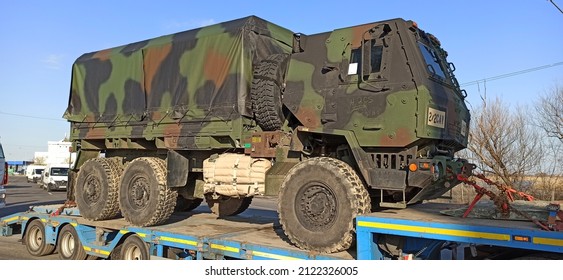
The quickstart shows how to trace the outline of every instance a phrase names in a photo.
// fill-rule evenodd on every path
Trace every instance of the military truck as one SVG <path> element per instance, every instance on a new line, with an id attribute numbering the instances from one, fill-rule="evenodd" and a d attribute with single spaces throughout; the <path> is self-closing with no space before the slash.
<path id="1" fill-rule="evenodd" d="M 279 220 L 285 234 L 297 247 L 320 252 L 335 252 L 347 249 L 354 240 L 354 218 L 358 215 L 388 207 L 401 208 L 441 196 L 459 183 L 456 174 L 471 172 L 472 165 L 454 157 L 454 153 L 466 147 L 470 114 L 464 102 L 465 94 L 454 76 L 455 66 L 446 60 L 447 54 L 436 37 L 418 28 L 415 22 L 397 18 L 310 35 L 296 33 L 255 16 L 244 18 L 82 55 L 73 63 L 70 95 L 65 117 L 70 123 L 70 138 L 78 157 L 70 173 L 68 199 L 76 202 L 82 216 L 91 220 L 109 220 L 120 214 L 134 226 L 152 226 L 165 223 L 173 211 L 188 211 L 197 207 L 205 200 L 212 212 L 221 217 L 236 215 L 248 208 L 254 196 L 277 196 Z"/>

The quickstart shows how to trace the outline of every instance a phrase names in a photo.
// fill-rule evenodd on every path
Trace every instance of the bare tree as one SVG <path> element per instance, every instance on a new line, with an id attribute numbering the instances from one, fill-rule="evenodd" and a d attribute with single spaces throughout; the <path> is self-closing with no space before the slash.
<path id="1" fill-rule="evenodd" d="M 520 107 L 513 110 L 500 99 L 490 100 L 484 97 L 481 106 L 473 114 L 468 148 L 475 158 L 477 166 L 485 174 L 492 175 L 500 180 L 503 185 L 513 187 L 522 185 L 526 175 L 535 174 L 540 163 L 542 152 L 542 147 L 539 134 L 528 121 L 525 109 Z"/>
<path id="2" fill-rule="evenodd" d="M 535 120 L 536 125 L 543 129 L 549 137 L 554 137 L 563 142 L 563 87 L 559 86 L 555 86 L 552 91 L 548 92 L 540 97 L 539 101 L 535 105 L 537 113 Z"/>
<path id="3" fill-rule="evenodd" d="M 35 157 L 34 159 L 34 163 L 37 164 L 42 165 L 46 163 L 46 158 L 44 157 Z"/>

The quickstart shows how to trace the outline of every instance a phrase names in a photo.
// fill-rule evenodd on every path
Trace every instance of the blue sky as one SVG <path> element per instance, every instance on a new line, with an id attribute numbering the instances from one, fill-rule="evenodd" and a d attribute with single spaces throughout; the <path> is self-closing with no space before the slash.
<path id="1" fill-rule="evenodd" d="M 480 95 L 498 96 L 514 105 L 531 105 L 538 96 L 558 85 L 563 86 L 563 15 L 549 0 L 493 1 L 474 0 L 470 1 L 406 1 L 401 0 L 387 1 L 292 1 L 101 1 L 63 1 L 1 1 L 0 11 L 0 139 L 9 160 L 31 160 L 35 151 L 47 151 L 47 141 L 61 140 L 69 130 L 69 124 L 61 118 L 67 106 L 70 81 L 70 71 L 73 61 L 81 54 L 247 16 L 255 15 L 297 32 L 312 34 L 343 27 L 392 18 L 402 18 L 416 21 L 420 28 L 437 36 L 449 54 L 449 60 L 455 64 L 457 77 L 461 85 L 479 80 L 479 83 L 463 87 L 469 94 L 467 101 L 474 107 L 479 105 Z M 552 66 L 483 83 L 484 79 L 547 65 Z M 555 4 L 563 9 L 563 0 L 554 0 Z"/>

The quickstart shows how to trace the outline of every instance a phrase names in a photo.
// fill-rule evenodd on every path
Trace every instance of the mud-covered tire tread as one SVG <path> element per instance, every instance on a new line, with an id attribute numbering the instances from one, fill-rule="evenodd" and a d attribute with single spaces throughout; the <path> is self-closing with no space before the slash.
<path id="1" fill-rule="evenodd" d="M 355 217 L 362 214 L 369 213 L 371 209 L 371 200 L 369 194 L 362 181 L 354 169 L 344 162 L 337 159 L 326 157 L 318 157 L 306 160 L 293 167 L 287 175 L 279 191 L 280 195 L 278 202 L 278 212 L 280 223 L 287 237 L 293 244 L 302 249 L 315 251 L 323 253 L 331 253 L 340 252 L 349 249 L 354 242 L 355 234 Z M 288 178 L 295 175 L 304 167 L 309 165 L 324 165 L 336 167 L 341 176 L 348 182 L 348 186 L 342 187 L 348 187 L 352 197 L 351 206 L 354 217 L 350 218 L 345 224 L 335 225 L 332 227 L 345 227 L 347 231 L 338 242 L 332 244 L 328 244 L 318 247 L 303 241 L 300 237 L 295 235 L 292 228 L 300 225 L 290 224 L 296 221 L 291 221 L 286 218 L 286 214 L 282 210 L 282 204 L 286 203 L 287 199 L 294 199 L 294 197 L 283 197 L 284 191 L 288 187 L 286 184 Z"/>
<path id="2" fill-rule="evenodd" d="M 164 223 L 171 215 L 174 211 L 178 193 L 175 191 L 167 187 L 166 182 L 166 174 L 167 172 L 166 161 L 162 159 L 153 157 L 141 157 L 133 160 L 128 164 L 123 173 L 122 179 L 125 177 L 128 169 L 130 167 L 138 161 L 144 161 L 151 167 L 155 174 L 158 185 L 158 200 L 155 211 L 152 214 L 148 220 L 138 224 L 131 220 L 131 213 L 127 213 L 132 209 L 124 209 L 124 206 L 121 202 L 121 197 L 119 203 L 123 217 L 130 223 L 136 226 L 141 226 L 145 227 L 157 225 Z"/>
<path id="3" fill-rule="evenodd" d="M 87 219 L 95 221 L 113 219 L 119 215 L 119 204 L 118 202 L 120 177 L 123 170 L 123 165 L 118 164 L 116 160 L 111 158 L 94 158 L 85 162 L 82 166 L 76 177 L 77 184 L 74 187 L 79 188 L 78 183 L 83 175 L 81 173 L 85 166 L 88 165 L 95 163 L 100 164 L 103 169 L 103 171 L 107 177 L 107 198 L 105 204 L 99 213 L 92 213 L 91 208 L 84 206 L 81 207 L 81 198 L 79 198 L 81 192 L 76 191 L 75 194 L 78 207 L 82 216 Z"/>
<path id="4" fill-rule="evenodd" d="M 281 81 L 278 81 L 279 72 L 284 70 L 280 69 L 282 62 L 287 58 L 287 54 L 275 54 L 268 57 L 257 65 L 254 70 L 254 75 L 250 92 L 253 110 L 256 121 L 261 128 L 266 131 L 273 131 L 281 129 L 284 119 L 281 100 L 282 88 Z"/>

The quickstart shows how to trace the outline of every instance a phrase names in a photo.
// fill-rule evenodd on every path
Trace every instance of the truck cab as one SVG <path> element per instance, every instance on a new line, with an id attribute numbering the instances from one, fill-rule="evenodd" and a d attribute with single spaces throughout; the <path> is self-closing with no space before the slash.
<path id="1" fill-rule="evenodd" d="M 5 160 L 4 152 L 3 151 L 1 143 L 0 146 L 0 208 L 5 207 L 6 203 L 6 192 L 4 188 L 8 181 L 8 168 L 7 164 Z"/>
<path id="2" fill-rule="evenodd" d="M 67 188 L 67 180 L 69 168 L 69 164 L 48 164 L 43 172 L 42 181 L 42 187 L 49 191 L 58 190 Z"/>

